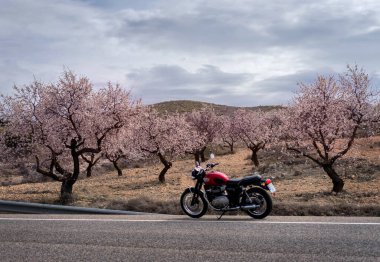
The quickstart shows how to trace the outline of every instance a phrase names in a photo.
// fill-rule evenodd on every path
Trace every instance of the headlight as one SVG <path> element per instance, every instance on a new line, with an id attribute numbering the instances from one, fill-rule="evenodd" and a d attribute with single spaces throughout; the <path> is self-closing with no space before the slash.
<path id="1" fill-rule="evenodd" d="M 195 179 L 198 177 L 199 171 L 194 169 L 193 169 L 191 173 L 192 177 Z"/>

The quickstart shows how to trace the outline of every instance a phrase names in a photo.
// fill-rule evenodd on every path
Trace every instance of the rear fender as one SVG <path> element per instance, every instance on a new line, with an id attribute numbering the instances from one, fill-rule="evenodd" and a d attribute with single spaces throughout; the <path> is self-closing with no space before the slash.
<path id="1" fill-rule="evenodd" d="M 260 183 L 259 187 L 265 189 L 266 191 L 270 191 L 268 187 L 268 184 L 273 182 L 270 180 L 272 179 L 262 178 L 260 182 Z"/>
<path id="2" fill-rule="evenodd" d="M 249 187 L 259 187 L 265 190 L 269 190 L 266 184 L 266 180 L 268 179 L 265 178 L 261 178 L 260 180 L 256 180 L 252 181 L 249 185 Z"/>

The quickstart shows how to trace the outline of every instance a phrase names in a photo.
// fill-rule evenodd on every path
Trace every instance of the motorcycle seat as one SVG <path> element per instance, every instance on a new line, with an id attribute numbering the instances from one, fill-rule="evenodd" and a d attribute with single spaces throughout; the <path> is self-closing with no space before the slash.
<path id="1" fill-rule="evenodd" d="M 262 177 L 259 175 L 251 175 L 253 176 L 249 176 L 241 178 L 231 179 L 227 181 L 227 186 L 245 186 L 255 184 L 255 185 L 259 185 L 261 181 Z"/>
<path id="2" fill-rule="evenodd" d="M 242 178 L 238 178 L 234 179 L 229 179 L 227 182 L 227 186 L 236 186 L 240 183 L 241 179 Z"/>

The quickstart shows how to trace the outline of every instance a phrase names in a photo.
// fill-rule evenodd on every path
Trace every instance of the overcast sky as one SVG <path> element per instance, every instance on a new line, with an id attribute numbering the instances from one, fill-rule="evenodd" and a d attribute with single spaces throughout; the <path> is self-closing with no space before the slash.
<path id="1" fill-rule="evenodd" d="M 55 82 L 65 67 L 80 75 L 88 76 L 97 88 L 109 81 L 119 83 L 147 104 L 163 101 L 187 99 L 239 106 L 286 104 L 297 89 L 297 82 L 312 82 L 318 74 L 343 73 L 347 64 L 357 64 L 365 69 L 372 78 L 372 85 L 380 85 L 380 1 L 376 0 L 309 1 L 299 0 L 284 1 L 232 0 L 187 1 L 167 0 L 104 1 L 100 0 L 0 0 L 0 83 L 1 93 L 10 93 L 14 84 L 21 86 L 32 82 L 34 78 L 46 82 Z"/>

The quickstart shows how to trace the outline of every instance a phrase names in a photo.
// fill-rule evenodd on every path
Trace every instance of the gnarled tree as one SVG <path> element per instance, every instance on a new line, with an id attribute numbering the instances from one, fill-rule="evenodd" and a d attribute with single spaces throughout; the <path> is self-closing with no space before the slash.
<path id="1" fill-rule="evenodd" d="M 218 136 L 218 139 L 224 146 L 229 148 L 230 152 L 230 153 L 234 153 L 234 148 L 235 144 L 239 141 L 239 134 L 233 120 L 233 116 L 227 115 L 221 115 L 223 116 L 219 116 L 219 120 L 221 123 L 221 129 Z"/>
<path id="2" fill-rule="evenodd" d="M 129 93 L 118 85 L 114 86 L 110 83 L 104 88 L 94 92 L 91 82 L 85 77 L 79 77 L 69 71 L 65 71 L 56 84 L 44 84 L 37 81 L 23 88 L 15 88 L 15 95 L 2 98 L 1 105 L 1 118 L 6 119 L 7 123 L 1 135 L 1 144 L 3 149 L 14 157 L 29 157 L 34 156 L 36 161 L 36 171 L 61 183 L 61 200 L 64 204 L 71 199 L 73 187 L 79 176 L 81 156 L 87 154 L 97 154 L 101 152 L 103 143 L 106 137 L 112 134 L 125 125 L 134 111 L 135 105 L 131 100 Z M 9 144 L 9 134 L 15 139 L 16 143 Z"/>
<path id="3" fill-rule="evenodd" d="M 186 118 L 192 129 L 193 133 L 193 140 L 196 141 L 195 146 L 188 152 L 194 155 L 195 161 L 200 162 L 200 161 L 205 162 L 205 157 L 204 153 L 208 145 L 210 145 L 217 137 L 222 128 L 222 123 L 211 108 L 203 108 L 203 109 L 189 113 Z"/>
<path id="4" fill-rule="evenodd" d="M 101 153 L 85 153 L 81 155 L 81 158 L 87 163 L 86 174 L 87 177 L 91 177 L 92 175 L 92 170 L 95 165 L 102 159 L 102 155 L 104 155 L 100 152 Z"/>
<path id="5" fill-rule="evenodd" d="M 139 113 L 130 119 L 129 123 L 126 125 L 115 134 L 111 136 L 107 137 L 103 147 L 102 154 L 104 158 L 111 162 L 117 171 L 119 177 L 123 175 L 122 169 L 119 165 L 120 160 L 124 159 L 126 161 L 135 161 L 143 159 L 145 156 L 140 147 L 139 140 L 139 124 L 138 126 L 141 111 L 139 109 Z"/>
<path id="6" fill-rule="evenodd" d="M 192 132 L 190 127 L 183 116 L 178 114 L 170 115 L 159 115 L 157 111 L 149 107 L 139 119 L 139 122 L 136 137 L 139 137 L 139 144 L 142 151 L 152 155 L 156 155 L 164 166 L 158 177 L 160 182 L 165 182 L 165 174 L 172 166 L 171 159 L 182 155 L 193 146 Z"/>
<path id="7" fill-rule="evenodd" d="M 325 171 L 332 181 L 333 185 L 332 191 L 337 192 L 341 192 L 344 186 L 344 181 L 337 173 L 334 168 L 335 162 L 349 151 L 352 147 L 359 129 L 365 122 L 369 121 L 371 104 L 373 96 L 369 89 L 369 80 L 368 76 L 363 70 L 356 67 L 348 67 L 347 74 L 337 76 L 319 76 L 314 83 L 308 84 L 301 83 L 299 92 L 290 106 L 289 106 L 287 115 L 284 120 L 284 125 L 282 131 L 287 142 L 286 145 L 287 149 L 310 159 L 321 167 Z"/>
<path id="8" fill-rule="evenodd" d="M 273 114 L 259 110 L 255 111 L 240 109 L 234 113 L 233 122 L 234 127 L 237 133 L 240 138 L 244 143 L 251 151 L 251 160 L 255 166 L 259 166 L 258 153 L 260 150 L 264 149 L 268 142 L 270 142 L 273 138 L 274 124 L 276 124 L 273 120 Z"/>

